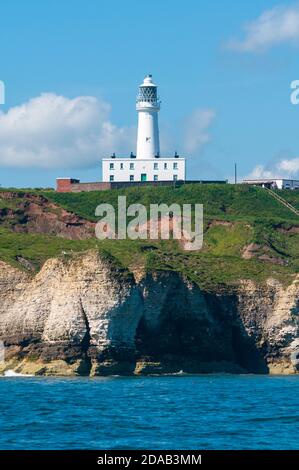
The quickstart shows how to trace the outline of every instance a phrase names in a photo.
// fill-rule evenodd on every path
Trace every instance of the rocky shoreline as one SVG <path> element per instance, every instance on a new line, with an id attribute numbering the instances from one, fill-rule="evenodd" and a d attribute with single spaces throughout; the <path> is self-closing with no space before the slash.
<path id="1" fill-rule="evenodd" d="M 149 272 L 131 272 L 116 265 L 113 261 L 95 251 L 91 251 L 66 259 L 48 259 L 38 274 L 34 275 L 19 270 L 0 261 L 0 338 L 5 344 L 5 363 L 0 364 L 0 374 L 10 369 L 22 374 L 71 376 L 78 375 L 92 376 L 105 375 L 140 375 L 178 373 L 210 373 L 214 372 L 291 374 L 299 372 L 299 276 L 286 289 L 277 280 L 269 279 L 263 286 L 250 281 L 241 281 L 233 288 L 225 290 L 205 291 L 178 273 L 169 271 Z"/>

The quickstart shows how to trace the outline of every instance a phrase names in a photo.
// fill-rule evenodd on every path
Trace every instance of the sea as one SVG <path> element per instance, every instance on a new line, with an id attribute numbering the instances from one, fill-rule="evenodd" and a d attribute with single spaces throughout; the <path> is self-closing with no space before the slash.
<path id="1" fill-rule="evenodd" d="M 0 379 L 0 449 L 93 449 L 100 450 L 125 449 L 160 450 L 180 449 L 195 450 L 220 449 L 299 449 L 299 376 L 215 375 L 186 375 L 150 377 L 49 378 L 16 376 L 10 374 Z"/>

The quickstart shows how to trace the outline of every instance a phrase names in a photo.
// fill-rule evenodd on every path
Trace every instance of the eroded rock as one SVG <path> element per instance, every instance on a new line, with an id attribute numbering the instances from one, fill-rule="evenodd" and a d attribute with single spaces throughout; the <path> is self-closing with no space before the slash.
<path id="1" fill-rule="evenodd" d="M 183 372 L 196 373 L 215 372 L 294 373 L 298 371 L 299 344 L 298 340 L 299 278 L 286 288 L 274 280 L 269 279 L 266 285 L 258 285 L 251 281 L 243 281 L 232 290 L 206 292 L 176 272 L 140 273 L 136 276 L 95 251 L 90 251 L 82 255 L 75 255 L 69 260 L 51 259 L 46 262 L 40 272 L 33 277 L 0 262 L 0 338 L 6 345 L 6 363 L 0 366 L 0 372 L 9 369 L 24 373 L 52 375 L 117 375 L 177 373 Z"/>

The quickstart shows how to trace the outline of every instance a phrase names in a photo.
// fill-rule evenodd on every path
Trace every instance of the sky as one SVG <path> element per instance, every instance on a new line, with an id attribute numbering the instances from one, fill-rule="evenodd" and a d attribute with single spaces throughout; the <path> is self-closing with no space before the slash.
<path id="1" fill-rule="evenodd" d="M 146 3 L 135 0 L 43 0 L 2 0 L 0 6 L 0 79 L 5 85 L 5 103 L 0 106 L 0 184 L 4 187 L 55 187 L 55 177 L 72 176 L 84 181 L 99 181 L 101 177 L 101 158 L 114 153 L 124 157 L 136 150 L 137 117 L 135 107 L 137 89 L 146 74 L 152 73 L 163 105 L 159 117 L 162 155 L 171 156 L 176 151 L 187 158 L 187 178 L 192 179 L 231 179 L 234 173 L 234 163 L 238 164 L 239 177 L 299 177 L 299 106 L 291 103 L 291 83 L 299 78 L 298 62 L 299 42 L 299 1 L 252 0 L 246 3 L 232 0 L 155 0 Z"/>

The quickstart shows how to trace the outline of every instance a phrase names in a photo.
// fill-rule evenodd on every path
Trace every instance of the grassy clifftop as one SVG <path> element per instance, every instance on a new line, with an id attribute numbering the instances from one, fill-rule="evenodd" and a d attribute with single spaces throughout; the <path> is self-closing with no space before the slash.
<path id="1" fill-rule="evenodd" d="M 207 288 L 217 285 L 231 285 L 242 279 L 253 279 L 260 282 L 271 276 L 287 283 L 299 272 L 299 218 L 278 202 L 262 189 L 240 185 L 186 185 L 179 188 L 161 187 L 128 188 L 124 190 L 116 190 L 99 192 L 58 194 L 52 191 L 25 191 L 16 190 L 12 198 L 3 197 L 8 190 L 0 190 L 0 258 L 27 270 L 29 265 L 34 270 L 38 269 L 47 258 L 54 256 L 69 256 L 77 252 L 92 248 L 98 249 L 110 254 L 121 264 L 131 269 L 140 267 L 147 270 L 166 269 L 181 272 L 199 284 Z M 204 204 L 204 248 L 197 252 L 185 252 L 175 240 L 155 242 L 140 240 L 133 241 L 129 240 L 120 241 L 109 240 L 101 242 L 94 238 L 68 239 L 68 229 L 72 238 L 71 226 L 77 225 L 67 218 L 66 211 L 81 217 L 80 224 L 95 222 L 95 208 L 102 203 L 109 203 L 116 207 L 118 195 L 127 195 L 127 205 L 138 202 L 148 207 L 152 203 Z M 65 227 L 64 231 L 55 233 L 40 232 L 40 226 L 44 229 L 43 218 L 47 219 L 49 215 Z M 299 209 L 299 192 L 283 191 L 281 195 Z M 34 219 L 37 204 L 39 209 L 39 225 Z M 25 212 L 31 204 L 33 209 L 31 215 Z M 31 201 L 32 194 L 41 200 Z"/>
<path id="2" fill-rule="evenodd" d="M 219 185 L 215 184 L 203 185 L 190 184 L 178 188 L 166 187 L 158 187 L 128 188 L 120 190 L 113 190 L 99 192 L 67 193 L 45 192 L 45 196 L 69 210 L 73 211 L 90 220 L 95 220 L 94 211 L 97 205 L 105 202 L 116 206 L 118 195 L 126 195 L 128 204 L 141 203 L 147 207 L 154 203 L 176 203 L 180 204 L 189 203 L 193 204 L 198 203 L 204 204 L 205 216 L 218 217 L 225 220 L 248 220 L 254 218 L 288 220 L 294 221 L 298 218 L 266 193 L 264 189 L 241 185 Z M 299 209 L 299 192 L 281 191 L 279 193 Z"/>

